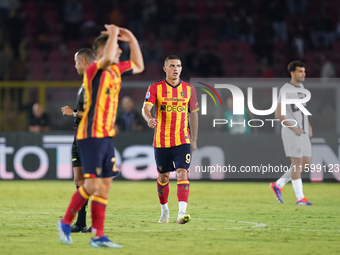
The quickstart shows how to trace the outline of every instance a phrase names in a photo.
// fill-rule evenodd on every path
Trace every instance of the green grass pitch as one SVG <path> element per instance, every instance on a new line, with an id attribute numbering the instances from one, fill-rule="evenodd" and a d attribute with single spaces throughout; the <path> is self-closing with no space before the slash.
<path id="1" fill-rule="evenodd" d="M 159 224 L 160 209 L 156 189 L 156 182 L 142 182 L 114 181 L 110 194 L 105 226 L 106 233 L 113 241 L 124 245 L 123 249 L 95 249 L 89 247 L 90 233 L 78 233 L 72 235 L 73 243 L 70 247 L 60 242 L 55 225 L 62 216 L 75 189 L 74 184 L 70 181 L 0 181 L 0 255 L 13 254 L 118 254 L 287 254 L 340 254 L 340 185 L 336 183 L 312 183 L 304 184 L 304 193 L 315 206 L 309 207 L 295 205 L 295 198 L 291 184 L 286 185 L 283 195 L 285 204 L 279 204 L 266 183 L 191 182 L 188 210 L 192 217 L 192 221 L 184 225 L 175 224 L 178 209 L 175 180 L 170 182 L 169 204 L 171 221 L 169 224 Z M 88 224 L 90 224 L 90 215 L 88 215 Z"/>

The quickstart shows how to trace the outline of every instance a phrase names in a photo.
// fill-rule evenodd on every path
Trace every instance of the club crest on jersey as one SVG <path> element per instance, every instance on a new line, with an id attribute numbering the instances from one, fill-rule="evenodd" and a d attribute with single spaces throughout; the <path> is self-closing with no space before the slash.
<path id="1" fill-rule="evenodd" d="M 96 170 L 97 175 L 100 175 L 102 170 L 100 167 L 97 167 Z"/>
<path id="2" fill-rule="evenodd" d="M 183 97 L 185 97 L 185 92 L 183 90 L 181 93 L 180 91 L 180 95 Z"/>

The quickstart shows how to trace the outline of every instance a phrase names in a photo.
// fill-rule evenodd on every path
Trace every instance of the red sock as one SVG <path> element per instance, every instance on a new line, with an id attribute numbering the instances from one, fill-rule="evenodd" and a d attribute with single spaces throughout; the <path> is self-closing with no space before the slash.
<path id="1" fill-rule="evenodd" d="M 168 202 L 169 188 L 169 181 L 165 183 L 161 183 L 158 179 L 157 182 L 157 190 L 159 198 L 160 204 L 166 204 Z"/>
<path id="2" fill-rule="evenodd" d="M 190 185 L 188 179 L 184 179 L 186 180 L 178 180 L 177 183 L 177 192 L 178 202 L 185 201 L 183 202 L 188 202 L 189 193 L 189 189 Z"/>
<path id="3" fill-rule="evenodd" d="M 92 226 L 92 230 L 96 233 L 96 236 L 100 237 L 104 235 L 104 225 L 106 206 L 108 202 L 109 201 L 105 198 L 93 195 L 92 197 L 91 208 Z"/>
<path id="4" fill-rule="evenodd" d="M 77 190 L 73 195 L 71 199 L 71 201 L 67 209 L 64 217 L 62 220 L 63 223 L 68 224 L 70 225 L 72 222 L 74 218 L 77 213 L 85 204 L 88 201 L 89 197 L 88 193 L 86 191 L 83 186 L 82 186 L 77 189 Z"/>

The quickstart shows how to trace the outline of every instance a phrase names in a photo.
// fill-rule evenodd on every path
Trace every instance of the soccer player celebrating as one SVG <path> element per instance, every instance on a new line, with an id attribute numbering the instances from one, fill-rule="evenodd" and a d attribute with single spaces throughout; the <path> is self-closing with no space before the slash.
<path id="1" fill-rule="evenodd" d="M 77 96 L 76 106 L 74 109 L 68 106 L 61 107 L 61 110 L 64 116 L 74 116 L 74 129 L 77 129 L 79 123 L 83 114 L 84 110 L 83 106 L 84 102 L 83 96 L 84 94 L 84 85 L 82 84 L 78 91 Z M 89 65 L 94 61 L 96 57 L 95 52 L 91 49 L 87 48 L 83 48 L 76 53 L 74 57 L 75 63 L 75 67 L 79 75 L 83 75 L 88 65 Z M 76 185 L 77 189 L 84 184 L 83 172 L 80 158 L 76 144 L 76 136 L 72 146 L 72 165 L 74 173 L 74 181 Z M 71 232 L 80 232 L 84 233 L 87 232 L 91 232 L 91 228 L 87 228 L 86 223 L 86 215 L 87 201 L 78 213 L 77 220 L 75 224 L 71 226 Z"/>
<path id="2" fill-rule="evenodd" d="M 191 158 L 191 153 L 195 151 L 197 147 L 198 117 L 197 111 L 199 110 L 194 87 L 180 79 L 180 75 L 182 70 L 181 60 L 176 55 L 170 55 L 165 60 L 163 69 L 166 74 L 166 79 L 157 82 L 149 86 L 142 110 L 142 114 L 147 123 L 150 128 L 155 128 L 153 143 L 158 174 L 157 187 L 158 194 L 161 207 L 161 216 L 158 223 L 169 223 L 169 217 L 168 199 L 169 191 L 169 182 L 170 172 L 176 171 L 177 177 L 177 196 L 179 205 L 179 209 L 177 221 L 178 224 L 184 224 L 191 220 L 190 215 L 186 213 L 189 193 L 189 187 L 188 174 Z M 154 104 L 156 104 L 156 115 L 154 119 L 151 114 L 151 110 Z M 191 134 L 191 140 L 188 125 L 188 117 L 189 119 Z"/>
<path id="3" fill-rule="evenodd" d="M 111 187 L 112 177 L 117 176 L 118 172 L 116 168 L 113 139 L 111 138 L 115 135 L 114 124 L 118 103 L 118 97 L 121 85 L 121 73 L 128 71 L 127 64 L 119 64 L 119 58 L 122 52 L 118 45 L 118 39 L 129 43 L 133 62 L 129 61 L 134 73 L 142 72 L 144 68 L 142 55 L 137 40 L 129 30 L 112 25 L 105 25 L 106 31 L 102 32 L 106 36 L 106 40 L 101 36 L 96 39 L 94 43 L 98 60 L 87 67 L 84 76 L 84 112 L 78 127 L 76 137 L 76 142 L 77 146 L 83 166 L 84 178 L 84 184 L 73 195 L 64 217 L 57 224 L 60 240 L 65 244 L 72 244 L 70 225 L 76 214 L 92 195 L 91 209 L 92 227 L 92 231 L 96 236 L 90 240 L 90 247 L 100 248 L 102 247 L 117 248 L 121 248 L 122 245 L 114 243 L 104 235 L 104 224 L 106 207 L 108 202 L 108 195 Z M 104 47 L 97 43 L 105 41 Z"/>
<path id="4" fill-rule="evenodd" d="M 298 61 L 294 61 L 288 64 L 288 71 L 291 75 L 291 79 L 290 83 L 286 83 L 281 89 L 279 94 L 278 103 L 275 116 L 281 122 L 285 120 L 285 125 L 290 127 L 282 127 L 282 131 L 281 133 L 286 156 L 291 158 L 291 169 L 275 182 L 271 183 L 270 186 L 279 202 L 283 204 L 282 195 L 282 189 L 285 184 L 291 181 L 297 200 L 296 205 L 305 205 L 309 206 L 313 204 L 308 201 L 304 196 L 301 176 L 301 172 L 308 168 L 311 162 L 311 145 L 310 138 L 312 135 L 312 128 L 308 120 L 308 116 L 303 113 L 296 105 L 290 104 L 286 104 L 286 116 L 282 115 L 281 110 L 281 90 L 287 88 L 291 89 L 298 88 L 304 88 L 303 83 L 306 75 L 305 70 L 305 63 Z M 287 99 L 305 98 L 305 94 L 297 92 L 293 92 L 286 95 Z M 295 126 L 286 119 L 294 119 L 298 126 Z"/>

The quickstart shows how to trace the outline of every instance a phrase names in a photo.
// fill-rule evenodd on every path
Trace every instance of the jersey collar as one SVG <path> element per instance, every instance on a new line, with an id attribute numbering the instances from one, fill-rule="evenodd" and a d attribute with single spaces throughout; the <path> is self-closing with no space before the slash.
<path id="1" fill-rule="evenodd" d="M 172 87 L 175 88 L 177 88 L 181 83 L 181 79 L 179 79 L 179 83 L 178 84 L 174 86 L 167 82 L 166 78 L 165 80 L 166 84 L 167 84 Z"/>
<path id="2" fill-rule="evenodd" d="M 297 88 L 301 88 L 301 83 L 299 83 L 299 86 L 295 86 L 295 85 L 289 82 L 288 81 L 289 84 Z"/>

